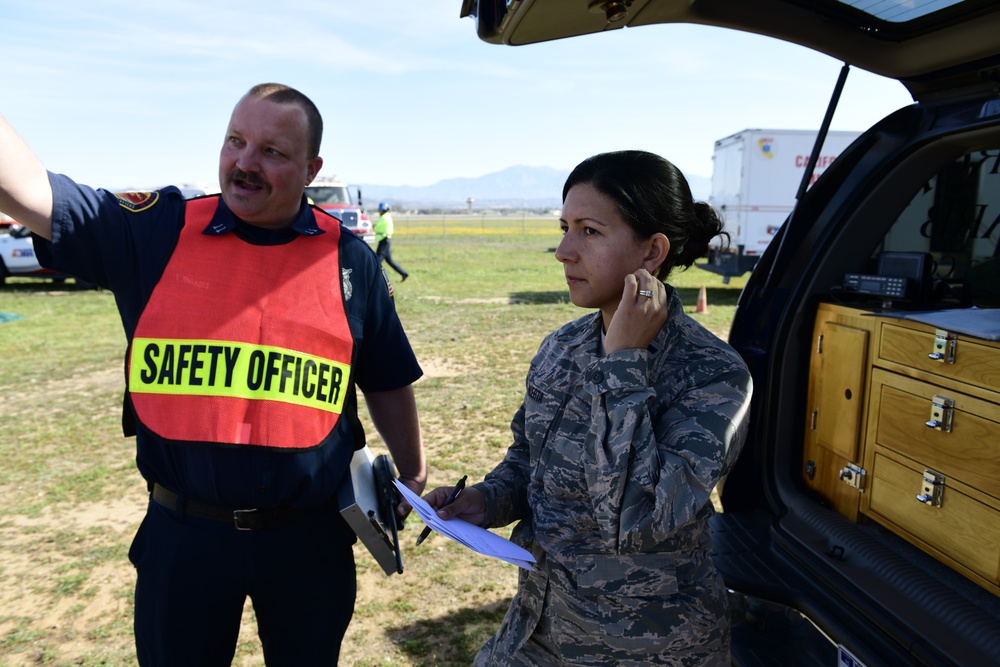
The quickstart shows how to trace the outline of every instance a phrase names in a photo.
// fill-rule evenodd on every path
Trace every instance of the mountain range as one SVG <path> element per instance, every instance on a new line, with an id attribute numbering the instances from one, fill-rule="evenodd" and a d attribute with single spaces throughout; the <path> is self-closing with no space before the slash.
<path id="1" fill-rule="evenodd" d="M 361 189 L 365 207 L 372 210 L 378 202 L 386 201 L 396 210 L 428 208 L 473 210 L 494 209 L 559 209 L 561 205 L 561 192 L 569 171 L 546 167 L 512 166 L 500 171 L 473 178 L 450 178 L 425 186 L 398 186 L 375 184 L 356 184 L 351 187 Z M 698 176 L 687 176 L 695 199 L 707 200 L 710 190 L 710 179 Z M 470 207 L 469 198 L 474 201 Z"/>

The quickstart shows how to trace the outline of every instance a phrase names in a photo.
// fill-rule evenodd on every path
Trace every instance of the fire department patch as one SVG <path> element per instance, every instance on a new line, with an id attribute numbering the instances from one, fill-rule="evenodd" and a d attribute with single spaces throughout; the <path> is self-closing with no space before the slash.
<path id="1" fill-rule="evenodd" d="M 159 200 L 159 192 L 154 191 L 152 192 L 128 192 L 116 193 L 120 206 L 125 209 L 132 212 L 140 212 L 150 208 Z"/>

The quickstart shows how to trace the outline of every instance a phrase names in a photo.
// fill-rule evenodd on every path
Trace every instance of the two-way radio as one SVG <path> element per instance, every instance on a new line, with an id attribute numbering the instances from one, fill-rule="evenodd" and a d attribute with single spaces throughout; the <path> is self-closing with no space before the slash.
<path id="1" fill-rule="evenodd" d="M 879 297 L 887 301 L 895 300 L 922 303 L 926 301 L 930 292 L 932 259 L 930 253 L 916 252 L 882 252 L 879 257 L 878 273 L 873 275 L 849 273 L 843 276 L 843 289 L 850 293 Z"/>
<path id="2" fill-rule="evenodd" d="M 397 493 L 393 481 L 395 477 L 394 468 L 388 455 L 373 456 L 367 445 L 355 452 L 351 462 L 349 474 L 345 476 L 338 493 L 338 497 L 341 514 L 387 575 L 403 572 L 402 556 L 398 538 L 398 530 L 402 529 L 403 523 L 395 511 Z"/>

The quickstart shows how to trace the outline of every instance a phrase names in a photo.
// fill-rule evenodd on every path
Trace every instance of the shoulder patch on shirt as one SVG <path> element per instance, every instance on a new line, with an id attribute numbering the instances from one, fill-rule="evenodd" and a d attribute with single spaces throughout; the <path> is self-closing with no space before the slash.
<path id="1" fill-rule="evenodd" d="M 151 192 L 127 192 L 115 193 L 121 207 L 132 212 L 140 212 L 148 209 L 155 205 L 159 199 L 159 192 L 155 191 Z"/>
<path id="2" fill-rule="evenodd" d="M 390 297 L 394 297 L 394 292 L 393 287 L 386 270 L 383 267 L 382 272 L 383 278 L 387 288 L 387 291 Z"/>

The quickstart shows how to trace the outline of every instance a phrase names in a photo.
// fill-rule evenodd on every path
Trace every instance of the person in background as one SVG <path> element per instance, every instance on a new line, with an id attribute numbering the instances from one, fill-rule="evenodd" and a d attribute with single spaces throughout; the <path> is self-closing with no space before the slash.
<path id="1" fill-rule="evenodd" d="M 734 464 L 746 435 L 752 383 L 746 364 L 733 349 L 684 313 L 681 299 L 667 281 L 674 267 L 687 267 L 705 254 L 709 240 L 723 233 L 720 219 L 706 203 L 693 201 L 687 181 L 671 162 L 645 151 L 624 151 L 595 155 L 576 166 L 565 183 L 560 224 L 564 234 L 555 255 L 562 264 L 573 304 L 593 311 L 547 336 L 530 365 L 524 402 L 512 421 L 513 440 L 502 463 L 446 505 L 450 487 L 436 488 L 425 497 L 443 519 L 456 516 L 490 529 L 518 521 L 510 539 L 531 551 L 538 561 L 534 571 L 520 570 L 518 590 L 498 631 L 478 652 L 474 665 L 669 665 L 699 667 L 730 665 L 726 589 L 711 560 L 709 521 L 714 512 L 711 495 Z"/>
<path id="2" fill-rule="evenodd" d="M 362 240 L 343 232 L 338 220 L 307 204 L 303 190 L 321 168 L 322 119 L 314 104 L 298 90 L 279 84 L 261 84 L 248 91 L 233 108 L 218 161 L 221 194 L 186 200 L 177 188 L 122 194 L 93 189 L 46 170 L 8 123 L 0 116 L 0 208 L 33 230 L 40 263 L 113 291 L 127 337 L 125 431 L 136 436 L 136 463 L 150 490 L 150 502 L 128 555 L 136 568 L 135 637 L 139 665 L 231 665 L 245 600 L 251 598 L 267 665 L 335 665 L 354 608 L 356 586 L 352 531 L 339 513 L 337 489 L 349 479 L 349 462 L 365 438 L 357 412 L 356 386 L 362 390 L 374 425 L 390 450 L 402 482 L 419 494 L 426 484 L 426 466 L 412 384 L 422 373 L 399 320 L 380 264 Z"/>
<path id="3" fill-rule="evenodd" d="M 391 246 L 391 238 L 393 234 L 393 221 L 388 203 L 383 201 L 378 204 L 379 216 L 373 228 L 377 244 L 376 253 L 380 260 L 389 264 L 401 277 L 401 282 L 405 281 L 410 274 L 394 261 L 392 257 Z"/>

